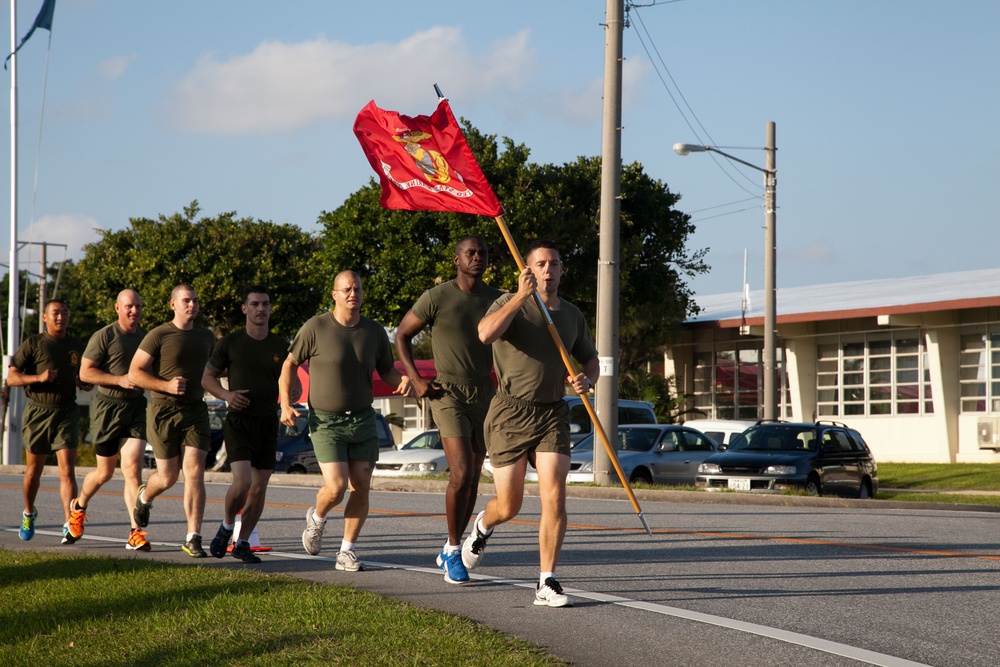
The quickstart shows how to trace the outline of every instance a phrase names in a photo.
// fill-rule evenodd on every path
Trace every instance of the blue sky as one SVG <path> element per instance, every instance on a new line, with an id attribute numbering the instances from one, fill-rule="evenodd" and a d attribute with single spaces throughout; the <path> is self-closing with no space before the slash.
<path id="1" fill-rule="evenodd" d="M 527 144 L 536 162 L 560 163 L 601 152 L 604 0 L 365 2 L 231 0 L 148 3 L 104 0 L 59 0 L 55 10 L 40 156 L 39 115 L 49 33 L 40 30 L 19 53 L 20 239 L 70 244 L 69 257 L 80 257 L 82 244 L 97 239 L 92 228 L 122 229 L 130 218 L 175 213 L 197 198 L 206 216 L 226 212 L 314 229 L 317 218 L 367 182 L 372 173 L 351 131 L 354 116 L 370 100 L 409 115 L 428 114 L 435 108 L 434 82 L 449 96 L 454 111 L 482 130 Z M 683 0 L 633 9 L 624 41 L 623 157 L 669 185 L 698 227 L 688 247 L 709 249 L 710 273 L 690 281 L 697 295 L 741 290 L 744 248 L 748 250 L 750 288 L 761 288 L 763 240 L 760 173 L 730 167 L 701 154 L 681 158 L 670 150 L 675 142 L 710 143 L 763 166 L 763 147 L 767 121 L 777 122 L 778 287 L 1000 267 L 1000 3 L 990 0 Z M 18 2 L 18 37 L 28 29 L 42 1 Z M 7 258 L 9 187 L 4 187 L 1 251 Z M 517 239 L 531 239 L 533 221 L 508 220 Z M 37 200 L 32 204 L 36 155 L 39 159 Z M 4 7 L 2 26 L 9 35 L 9 7 Z M 18 260 L 37 264 L 37 249 Z M 685 112 L 680 114 L 661 78 Z M 9 128 L 1 142 L 9 155 Z M 0 171 L 9 180 L 9 159 Z"/>

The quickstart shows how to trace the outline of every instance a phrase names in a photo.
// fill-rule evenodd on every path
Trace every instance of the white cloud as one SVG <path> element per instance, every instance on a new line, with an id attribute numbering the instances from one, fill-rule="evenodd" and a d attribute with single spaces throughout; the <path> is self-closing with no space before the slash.
<path id="1" fill-rule="evenodd" d="M 19 251 L 18 258 L 19 267 L 37 271 L 37 264 L 40 260 L 40 248 L 37 243 L 66 244 L 65 253 L 63 247 L 49 246 L 47 250 L 47 260 L 50 264 L 65 259 L 79 260 L 84 256 L 83 245 L 97 241 L 100 237 L 94 229 L 102 226 L 94 218 L 87 216 L 64 214 L 44 216 L 34 222 L 30 228 L 18 230 L 18 239 L 19 243 L 33 242 L 34 245 L 26 246 Z M 9 243 L 4 242 L 0 248 L 2 255 L 2 261 L 6 264 L 9 257 Z"/>
<path id="2" fill-rule="evenodd" d="M 221 60 L 215 53 L 204 56 L 170 93 L 164 107 L 169 124 L 183 131 L 233 134 L 286 132 L 330 119 L 351 119 L 372 98 L 381 106 L 416 113 L 410 109 L 430 112 L 434 107 L 432 83 L 440 83 L 445 95 L 468 99 L 501 92 L 514 96 L 531 73 L 535 56 L 528 44 L 527 30 L 493 43 L 482 52 L 471 52 L 458 28 L 436 27 L 415 34 L 395 44 L 379 43 L 358 46 L 322 38 L 302 43 L 263 42 L 250 53 Z"/>
<path id="3" fill-rule="evenodd" d="M 113 81 L 121 77 L 132 63 L 137 59 L 137 54 L 133 53 L 126 55 L 120 56 L 103 61 L 98 66 L 98 72 L 102 80 Z"/>

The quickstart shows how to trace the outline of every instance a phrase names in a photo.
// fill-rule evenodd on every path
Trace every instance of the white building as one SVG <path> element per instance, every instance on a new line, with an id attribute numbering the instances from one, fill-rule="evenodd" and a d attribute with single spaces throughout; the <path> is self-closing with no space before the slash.
<path id="1" fill-rule="evenodd" d="M 910 462 L 1000 462 L 1000 268 L 899 279 L 848 282 L 777 290 L 779 416 L 790 421 L 837 420 L 861 431 L 879 461 Z M 693 405 L 711 418 L 758 418 L 762 413 L 762 360 L 763 292 L 750 293 L 751 307 L 743 314 L 741 293 L 695 298 L 703 312 L 685 324 L 681 337 L 666 351 L 664 375 L 676 377 L 678 393 L 693 396 Z"/>

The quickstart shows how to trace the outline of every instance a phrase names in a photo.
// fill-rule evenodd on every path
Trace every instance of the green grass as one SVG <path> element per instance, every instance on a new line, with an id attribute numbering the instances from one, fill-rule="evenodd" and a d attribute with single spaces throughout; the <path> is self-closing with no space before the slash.
<path id="1" fill-rule="evenodd" d="M 1000 466 L 991 464 L 932 464 L 910 463 L 878 463 L 879 484 L 880 488 L 964 491 L 971 490 L 1000 492 Z"/>
<path id="2" fill-rule="evenodd" d="M 462 617 L 428 610 L 347 587 L 309 583 L 286 576 L 275 576 L 239 569 L 167 564 L 134 559 L 85 556 L 67 557 L 49 552 L 0 552 L 0 664 L 13 666 L 64 665 L 96 666 L 141 665 L 497 665 L 506 666 L 567 664 L 529 643 L 506 636 Z"/>

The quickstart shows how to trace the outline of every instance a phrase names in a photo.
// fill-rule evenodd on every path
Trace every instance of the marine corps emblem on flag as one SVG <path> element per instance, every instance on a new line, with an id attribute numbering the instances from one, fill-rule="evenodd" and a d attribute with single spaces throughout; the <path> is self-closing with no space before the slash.
<path id="1" fill-rule="evenodd" d="M 389 209 L 422 210 L 468 213 L 495 217 L 503 214 L 503 209 L 476 161 L 446 100 L 442 99 L 433 115 L 410 117 L 378 108 L 372 100 L 357 116 L 354 131 L 372 167 L 378 175 L 382 188 L 381 205 Z"/>

